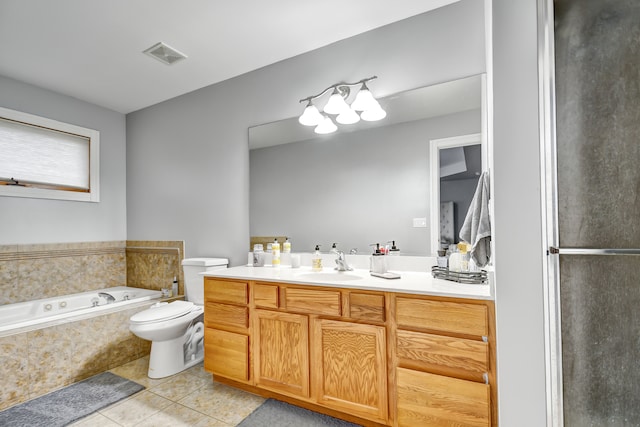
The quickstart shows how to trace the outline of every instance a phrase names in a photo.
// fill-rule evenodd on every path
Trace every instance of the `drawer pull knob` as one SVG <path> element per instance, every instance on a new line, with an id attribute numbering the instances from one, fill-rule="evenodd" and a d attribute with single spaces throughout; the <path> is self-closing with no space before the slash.
<path id="1" fill-rule="evenodd" d="M 482 341 L 486 343 L 488 342 L 488 337 L 486 336 L 482 336 Z"/>
<path id="2" fill-rule="evenodd" d="M 485 384 L 489 384 L 489 378 L 488 373 L 484 372 L 486 373 L 483 373 L 483 379 L 485 383 Z"/>

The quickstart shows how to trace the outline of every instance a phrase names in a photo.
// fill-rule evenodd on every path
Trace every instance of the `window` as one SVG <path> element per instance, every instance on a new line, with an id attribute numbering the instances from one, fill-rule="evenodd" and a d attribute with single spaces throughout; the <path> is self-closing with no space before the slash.
<path id="1" fill-rule="evenodd" d="M 99 132 L 37 116 L 0 107 L 0 196 L 41 198 L 99 202 Z"/>

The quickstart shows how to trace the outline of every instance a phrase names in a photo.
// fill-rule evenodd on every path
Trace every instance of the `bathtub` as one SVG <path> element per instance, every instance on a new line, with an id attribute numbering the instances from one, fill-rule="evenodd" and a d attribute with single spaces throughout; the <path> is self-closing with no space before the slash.
<path id="1" fill-rule="evenodd" d="M 158 299 L 162 296 L 160 291 L 121 286 L 57 297 L 35 300 L 19 303 L 9 304 L 0 306 L 0 333 L 27 327 L 35 327 L 55 321 L 62 321 L 69 318 L 120 309 L 126 306 L 154 299 Z"/>

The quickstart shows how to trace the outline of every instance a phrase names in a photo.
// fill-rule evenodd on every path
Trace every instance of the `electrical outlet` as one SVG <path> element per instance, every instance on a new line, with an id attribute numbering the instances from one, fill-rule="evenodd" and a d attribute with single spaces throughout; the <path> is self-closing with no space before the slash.
<path id="1" fill-rule="evenodd" d="M 427 226 L 427 222 L 426 218 L 413 218 L 413 227 L 416 228 L 426 228 Z"/>

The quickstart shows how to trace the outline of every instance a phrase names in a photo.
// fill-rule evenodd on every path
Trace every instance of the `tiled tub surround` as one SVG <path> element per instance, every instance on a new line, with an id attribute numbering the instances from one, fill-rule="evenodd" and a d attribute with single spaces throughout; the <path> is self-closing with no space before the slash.
<path id="1" fill-rule="evenodd" d="M 128 320 L 134 314 L 149 307 L 153 302 L 144 302 L 123 310 L 94 317 L 81 319 L 43 328 L 0 337 L 0 410 L 13 405 L 49 392 L 149 354 L 150 342 L 138 338 L 129 331 Z"/>
<path id="2" fill-rule="evenodd" d="M 115 241 L 111 242 L 93 242 L 57 244 L 11 245 L 0 245 L 0 304 L 8 304 L 72 294 L 92 290 L 126 285 L 126 258 L 124 241 Z"/>
<path id="3" fill-rule="evenodd" d="M 183 293 L 183 278 L 181 261 L 184 257 L 184 241 L 111 241 L 109 242 L 90 242 L 55 244 L 13 245 L 0 245 L 0 305 L 72 294 L 86 291 L 118 286 L 130 286 L 158 290 L 170 286 L 174 276 L 179 280 L 179 294 Z"/>
<path id="4" fill-rule="evenodd" d="M 179 278 L 180 294 L 183 289 L 181 261 L 184 256 L 184 243 L 180 241 L 111 241 L 55 244 L 15 245 L 0 245 L 0 305 L 9 304 L 125 285 L 156 290 L 169 286 L 174 276 Z M 129 331 L 128 321 L 133 314 L 149 307 L 152 302 L 144 302 L 95 317 L 85 315 L 70 322 L 38 325 L 38 329 L 29 328 L 0 335 L 0 410 L 149 354 L 150 342 L 138 338 Z"/>
<path id="5" fill-rule="evenodd" d="M 184 257 L 184 241 L 136 241 L 128 240 L 126 244 L 126 280 L 128 286 L 158 290 L 162 288 L 170 288 L 174 277 L 177 277 L 179 284 L 179 294 L 184 295 L 184 280 L 181 262 Z"/>

